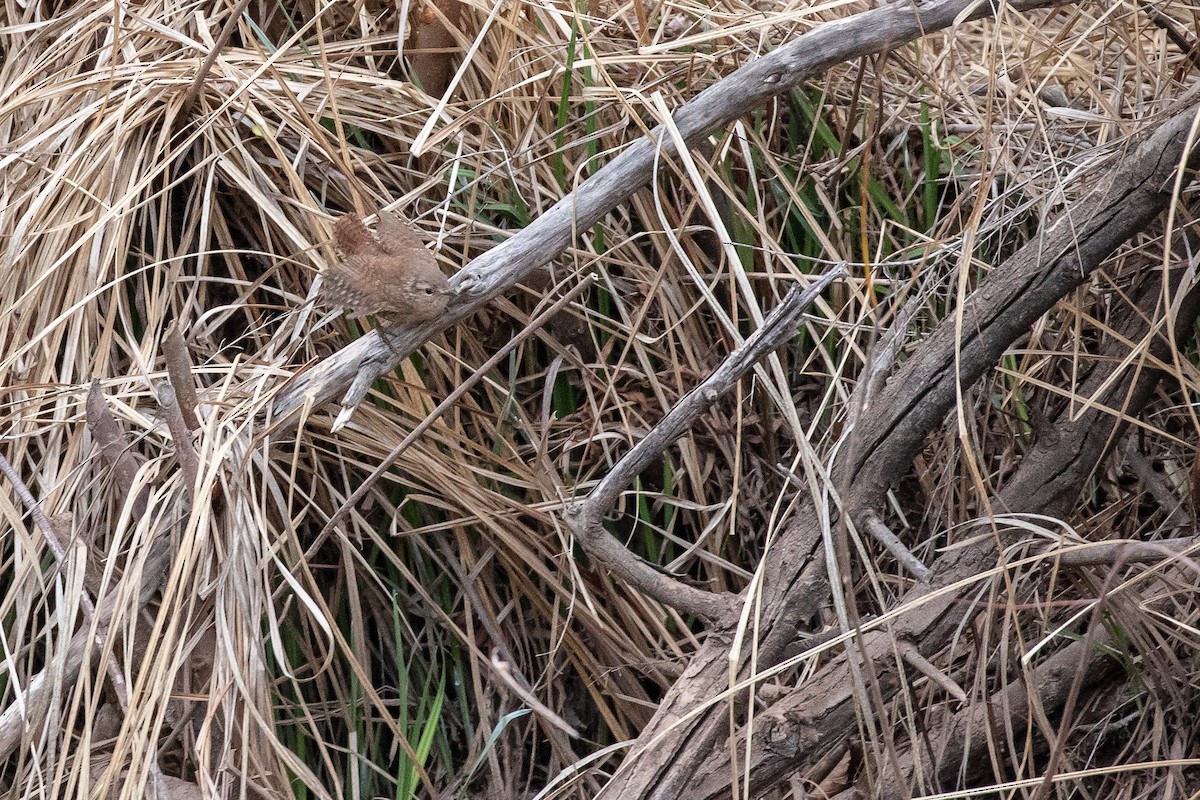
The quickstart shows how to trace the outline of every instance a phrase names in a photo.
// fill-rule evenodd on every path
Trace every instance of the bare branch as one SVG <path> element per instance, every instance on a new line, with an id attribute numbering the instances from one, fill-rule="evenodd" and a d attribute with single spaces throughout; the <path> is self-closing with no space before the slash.
<path id="1" fill-rule="evenodd" d="M 560 254 L 579 236 L 652 179 L 657 160 L 675 152 L 672 138 L 661 125 L 633 144 L 519 233 L 477 258 L 449 281 L 456 295 L 446 313 L 439 319 L 397 331 L 388 346 L 376 331 L 364 336 L 288 384 L 275 399 L 269 415 L 275 422 L 286 421 L 311 398 L 313 407 L 325 403 L 365 371 L 377 375 L 392 368 L 439 331 L 452 326 Z M 692 146 L 714 131 L 832 66 L 862 56 L 885 52 L 955 24 L 993 15 L 993 4 L 976 0 L 935 0 L 923 3 L 900 0 L 886 6 L 824 24 L 743 67 L 700 93 L 674 113 L 673 125 L 684 143 Z M 1004 7 L 1018 12 L 1068 4 L 1063 0 L 1009 0 Z"/>
<path id="2" fill-rule="evenodd" d="M 807 288 L 793 287 L 757 330 L 741 345 L 731 352 L 710 376 L 686 394 L 654 428 L 624 456 L 583 501 L 564 511 L 564 519 L 587 551 L 624 580 L 668 606 L 712 619 L 730 610 L 731 601 L 672 579 L 625 548 L 603 528 L 603 519 L 615 505 L 625 487 L 720 398 L 725 394 L 762 359 L 793 336 L 804 309 L 845 270 L 840 266 L 832 269 Z"/>
<path id="3" fill-rule="evenodd" d="M 911 462 L 928 432 L 942 420 L 957 398 L 957 386 L 972 383 L 993 367 L 1005 349 L 1063 296 L 1084 282 L 1113 251 L 1152 222 L 1172 200 L 1175 178 L 1182 165 L 1185 185 L 1193 179 L 1188 166 L 1197 158 L 1197 148 L 1188 136 L 1196 113 L 1194 106 L 1170 118 L 1118 163 L 1087 197 L 1071 206 L 996 270 L 967 300 L 959 316 L 945 319 L 889 380 L 887 402 L 877 402 L 855 432 L 856 443 L 838 465 L 838 473 L 855 476 L 858 499 L 849 501 L 849 508 L 858 510 L 873 505 L 903 465 Z"/>
<path id="4" fill-rule="evenodd" d="M 880 518 L 874 510 L 868 510 L 861 515 L 861 522 L 872 537 L 890 552 L 907 571 L 921 581 L 928 581 L 930 574 L 929 570 L 899 539 Z"/>

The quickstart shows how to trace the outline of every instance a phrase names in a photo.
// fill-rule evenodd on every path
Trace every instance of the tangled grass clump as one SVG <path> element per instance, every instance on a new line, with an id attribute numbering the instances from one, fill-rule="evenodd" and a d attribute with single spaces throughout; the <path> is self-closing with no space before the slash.
<path id="1" fill-rule="evenodd" d="M 717 593 L 753 589 L 776 533 L 827 474 L 879 334 L 907 302 L 914 339 L 954 314 L 988 270 L 1084 193 L 1104 163 L 1191 90 L 1196 65 L 1172 44 L 1180 31 L 1131 3 L 1081 4 L 972 24 L 836 68 L 661 164 L 650 186 L 577 238 L 567 253 L 376 381 L 348 425 L 333 431 L 331 409 L 311 404 L 286 421 L 272 419 L 273 401 L 298 377 L 364 333 L 358 322 L 333 317 L 312 291 L 320 269 L 333 262 L 332 219 L 394 210 L 414 222 L 448 275 L 516 233 L 698 92 L 778 45 L 869 3 L 555 4 L 444 2 L 383 7 L 379 3 L 8 2 L 0 16 L 0 450 L 46 520 L 2 494 L 0 787 L 8 797 L 305 797 L 594 795 L 711 629 L 624 582 L 581 550 L 561 514 L 749 334 L 793 284 L 842 263 L 854 274 L 813 306 L 794 340 L 708 413 L 625 493 L 608 532 L 663 573 Z M 1192 219 L 1181 211 L 1176 230 L 1149 231 L 1037 324 L 984 383 L 963 387 L 959 409 L 891 495 L 898 529 L 918 557 L 955 545 L 1020 461 L 1045 416 L 1090 402 L 1076 392 L 1136 268 L 1174 258 L 1171 234 L 1190 242 Z M 1113 611 L 1129 638 L 1130 697 L 1109 705 L 1089 694 L 1085 730 L 1054 744 L 1106 767 L 1078 779 L 1096 797 L 1132 797 L 1195 777 L 1195 737 L 1176 728 L 1194 701 L 1196 595 L 1176 574 L 1170 599 Z M 1188 515 L 1174 503 L 1193 461 L 1195 344 L 1173 362 L 1127 460 L 1147 468 L 1137 483 L 1115 466 L 1094 476 L 1089 495 L 1068 510 L 1072 529 L 1094 539 L 1143 537 Z M 974 703 L 1020 672 L 1098 586 L 1093 575 L 1049 585 L 1023 561 L 971 633 L 975 651 L 951 653 L 946 670 Z M 881 614 L 910 578 L 875 540 L 861 540 L 845 584 Z M 346 500 L 445 396 L 478 378 L 349 508 Z M 587 275 L 596 283 L 481 376 L 474 372 Z M 896 731 L 924 731 L 929 684 L 917 675 L 896 712 Z M 998 759 L 996 782 L 1038 773 Z M 836 620 L 828 608 L 812 608 L 811 631 Z M 1122 760 L 1154 765 L 1125 781 Z M 1175 307 L 1165 303 L 1153 323 L 1170 328 Z M 1123 725 L 1125 749 L 1099 729 Z"/>

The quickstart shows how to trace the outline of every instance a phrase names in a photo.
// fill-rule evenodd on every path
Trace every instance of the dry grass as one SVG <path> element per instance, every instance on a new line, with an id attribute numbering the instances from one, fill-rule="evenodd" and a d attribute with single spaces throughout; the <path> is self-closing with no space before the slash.
<path id="1" fill-rule="evenodd" d="M 681 159 L 535 280 L 434 341 L 376 389 L 346 430 L 330 434 L 330 409 L 313 409 L 298 429 L 264 432 L 255 419 L 290 376 L 344 344 L 356 328 L 306 304 L 317 269 L 332 258 L 331 215 L 393 207 L 417 223 L 449 272 L 538 215 L 662 113 L 777 42 L 866 4 L 596 6 L 587 18 L 563 6 L 516 3 L 463 9 L 461 48 L 473 52 L 443 102 L 414 87 L 396 53 L 397 13 L 374 5 L 251 2 L 200 85 L 197 70 L 231 13 L 229 4 L 80 2 L 57 7 L 7 0 L 0 14 L 0 413 L 2 452 L 67 538 L 68 563 L 55 567 L 43 536 L 7 490 L 3 496 L 3 708 L 22 703 L 35 674 L 61 668 L 83 597 L 121 598 L 106 645 L 29 723 L 0 776 L 11 797 L 144 797 L 152 766 L 220 797 L 429 797 L 455 788 L 477 797 L 523 797 L 603 747 L 635 736 L 695 648 L 703 626 L 639 595 L 580 558 L 557 514 L 746 335 L 797 275 L 848 260 L 863 277 L 818 305 L 795 345 L 721 404 L 634 489 L 612 530 L 639 553 L 712 589 L 741 590 L 796 494 L 772 467 L 827 464 L 863 354 L 897 298 L 926 297 L 914 334 L 951 312 L 986 267 L 1082 190 L 1090 170 L 1194 88 L 1195 67 L 1129 2 L 968 26 L 879 60 L 844 66 Z M 918 556 L 954 541 L 1019 456 L 1038 415 L 1071 395 L 1123 273 L 1168 256 L 1150 235 L 1039 326 L 986 385 L 964 388 L 963 430 L 951 421 L 925 452 L 919 478 L 896 496 Z M 1196 783 L 1194 737 L 1197 602 L 1194 575 L 1130 568 L 1112 609 L 1130 646 L 1128 699 L 1078 730 L 1068 745 L 1089 797 L 1162 797 Z M 954 678 L 977 700 L 1089 601 L 1095 584 L 1047 581 L 1041 564 L 1022 562 L 989 585 L 991 608 L 954 664 Z M 324 523 L 397 442 L 545 304 L 588 272 L 600 287 L 518 349 L 426 433 L 332 531 Z M 1142 427 L 1140 448 L 1163 469 L 1168 496 L 1180 496 L 1199 428 L 1187 403 L 1198 383 L 1194 364 L 1181 359 Z M 197 485 L 189 486 L 154 390 L 166 380 L 163 335 L 173 321 L 183 326 L 200 394 Z M 1086 537 L 1145 536 L 1169 516 L 1113 464 L 1070 519 Z M 123 485 L 85 422 L 85 401 L 95 380 L 137 463 L 132 485 Z M 863 542 L 858 579 L 865 607 L 885 607 L 903 576 L 873 542 Z M 160 594 L 138 611 L 138 577 L 157 535 L 177 548 Z M 895 726 L 922 730 L 927 686 L 914 685 Z M 531 695 L 585 736 L 571 741 L 546 714 L 519 715 Z M 130 686 L 125 713 L 98 663 L 116 662 Z M 1037 776 L 1033 757 L 996 765 L 1003 780 Z M 557 794 L 588 797 L 603 781 L 586 772 Z M 1178 4 L 1176 21 L 1195 31 L 1195 12 Z M 1149 766 L 1121 774 L 1106 767 L 1136 761 Z"/>

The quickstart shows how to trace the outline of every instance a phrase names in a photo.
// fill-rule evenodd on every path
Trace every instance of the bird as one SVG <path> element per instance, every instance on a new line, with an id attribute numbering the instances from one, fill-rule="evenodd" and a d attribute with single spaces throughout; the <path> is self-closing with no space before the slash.
<path id="1" fill-rule="evenodd" d="M 358 215 L 346 214 L 337 219 L 334 229 L 335 244 L 341 253 L 340 260 L 326 267 L 323 273 L 322 296 L 331 305 L 347 309 L 351 317 L 373 315 L 386 324 L 393 325 L 423 322 L 440 316 L 448 305 L 450 292 L 448 281 L 437 265 L 435 257 L 423 244 L 411 225 L 397 216 L 381 213 L 377 237 L 370 232 Z"/>

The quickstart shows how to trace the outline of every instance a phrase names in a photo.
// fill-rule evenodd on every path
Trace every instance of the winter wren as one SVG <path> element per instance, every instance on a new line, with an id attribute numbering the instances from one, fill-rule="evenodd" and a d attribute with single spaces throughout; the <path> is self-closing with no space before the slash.
<path id="1" fill-rule="evenodd" d="M 346 308 L 352 316 L 375 315 L 388 324 L 417 323 L 435 318 L 443 313 L 449 301 L 448 281 L 440 270 L 432 253 L 426 249 L 410 224 L 390 214 L 381 213 L 378 238 L 374 237 L 357 216 L 350 214 L 340 217 L 335 224 L 335 242 L 342 255 L 341 261 L 326 268 L 323 274 L 323 295 L 331 305 Z"/>

